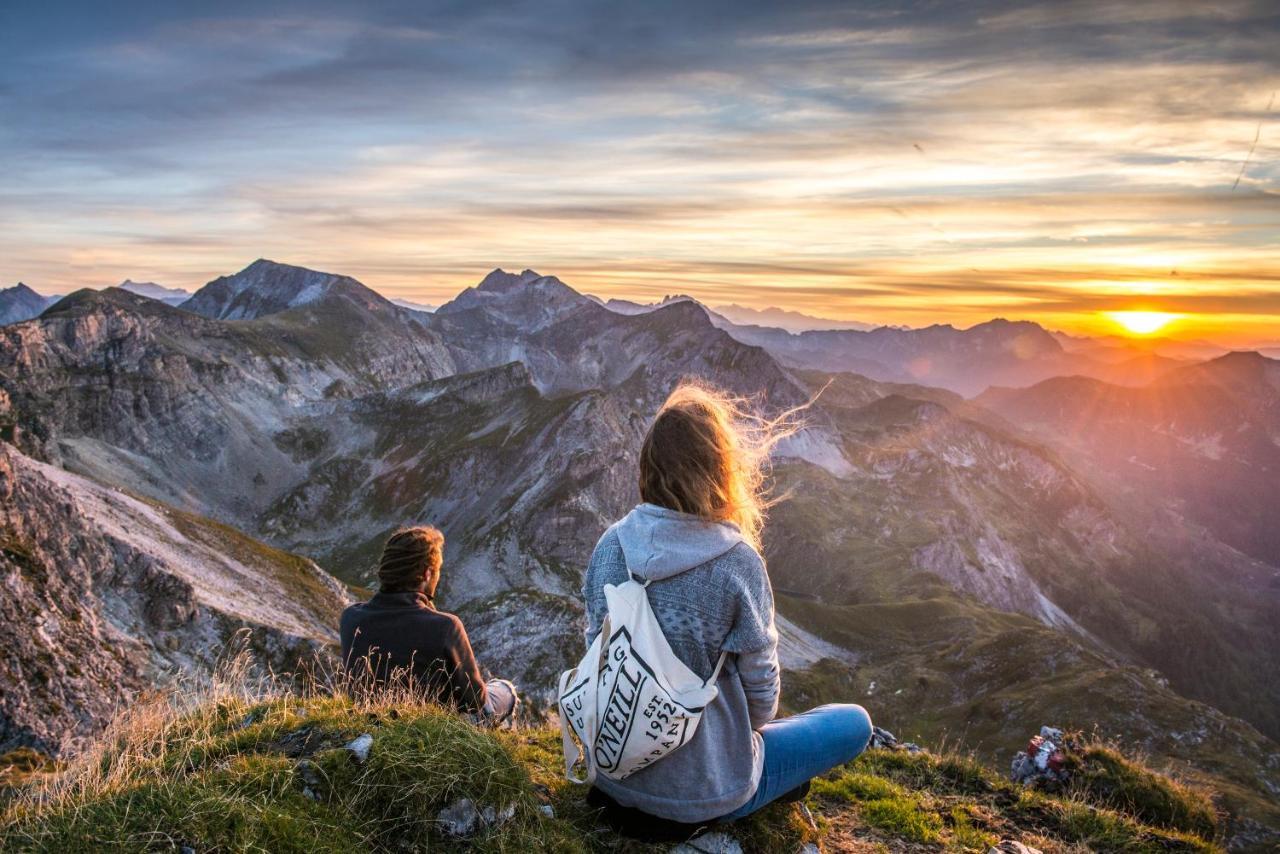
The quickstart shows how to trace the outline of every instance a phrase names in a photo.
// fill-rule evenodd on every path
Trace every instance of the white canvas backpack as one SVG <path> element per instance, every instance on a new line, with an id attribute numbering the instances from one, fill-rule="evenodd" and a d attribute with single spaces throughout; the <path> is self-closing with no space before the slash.
<path id="1" fill-rule="evenodd" d="M 601 630 L 578 665 L 560 676 L 558 696 L 566 773 L 572 782 L 591 784 L 599 773 L 619 781 L 673 752 L 693 738 L 705 707 L 718 696 L 717 680 L 726 655 L 722 652 L 710 678 L 704 682 L 673 653 L 649 604 L 646 591 L 649 581 L 640 582 L 628 569 L 629 579 L 620 585 L 605 585 L 607 612 Z M 576 777 L 574 768 L 583 763 L 586 775 Z"/>

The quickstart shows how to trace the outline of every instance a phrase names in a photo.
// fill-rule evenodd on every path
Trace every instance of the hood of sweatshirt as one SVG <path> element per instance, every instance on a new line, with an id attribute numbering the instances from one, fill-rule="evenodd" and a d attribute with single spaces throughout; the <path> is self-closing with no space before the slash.
<path id="1" fill-rule="evenodd" d="M 707 522 L 695 516 L 645 503 L 639 505 L 613 526 L 617 534 L 628 570 L 641 580 L 659 580 L 671 577 L 720 556 L 745 540 L 737 526 L 731 523 Z"/>

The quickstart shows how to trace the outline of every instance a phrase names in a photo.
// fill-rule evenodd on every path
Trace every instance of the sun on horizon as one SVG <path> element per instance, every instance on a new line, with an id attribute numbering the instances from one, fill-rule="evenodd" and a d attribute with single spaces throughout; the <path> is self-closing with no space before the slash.
<path id="1" fill-rule="evenodd" d="M 1125 330 L 1129 334 L 1142 336 L 1152 334 L 1161 330 L 1178 317 L 1178 314 L 1163 312 L 1135 310 L 1105 312 L 1105 316 Z"/>

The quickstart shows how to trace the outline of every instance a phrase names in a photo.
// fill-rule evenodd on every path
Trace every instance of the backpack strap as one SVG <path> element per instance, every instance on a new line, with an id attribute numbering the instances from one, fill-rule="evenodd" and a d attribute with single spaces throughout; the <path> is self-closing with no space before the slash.
<path id="1" fill-rule="evenodd" d="M 714 685 L 718 679 L 720 673 L 726 657 L 728 653 L 722 650 L 716 665 L 710 677 L 704 682 L 704 686 L 709 685 Z M 639 583 L 642 587 L 647 589 L 652 580 L 648 578 L 640 578 L 633 573 L 628 564 L 627 569 L 629 580 Z"/>
<path id="2" fill-rule="evenodd" d="M 560 723 L 567 780 L 573 783 L 591 785 L 595 782 L 597 772 L 591 750 L 598 729 L 596 692 L 601 660 L 606 654 L 608 639 L 611 633 L 611 617 L 606 613 L 601 629 L 592 646 L 599 645 L 599 654 L 589 658 L 590 673 L 586 693 L 586 705 L 583 717 L 586 730 L 581 750 L 574 740 L 571 726 L 563 709 L 559 710 Z M 577 667 L 563 673 L 560 679 L 557 699 L 561 698 L 571 683 L 581 675 Z M 576 776 L 574 769 L 579 763 L 583 764 L 585 773 L 582 777 Z"/>
<path id="3" fill-rule="evenodd" d="M 716 665 L 710 677 L 704 682 L 704 686 L 711 685 L 715 685 L 717 681 L 728 653 L 727 651 L 722 650 Z"/>
<path id="4" fill-rule="evenodd" d="M 629 565 L 626 566 L 629 579 L 634 582 L 639 583 L 642 587 L 647 588 L 653 579 L 642 578 L 635 575 L 632 571 Z"/>

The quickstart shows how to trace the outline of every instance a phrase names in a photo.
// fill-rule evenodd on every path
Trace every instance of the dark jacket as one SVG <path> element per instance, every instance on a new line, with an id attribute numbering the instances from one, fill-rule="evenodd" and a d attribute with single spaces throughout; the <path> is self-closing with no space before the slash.
<path id="1" fill-rule="evenodd" d="M 456 616 L 436 610 L 426 596 L 416 592 L 377 593 L 368 602 L 354 604 L 344 610 L 340 623 L 342 655 L 348 674 L 360 684 L 383 684 L 393 677 L 420 688 L 428 698 L 470 712 L 480 711 L 486 700 L 486 691 L 465 628 Z"/>

